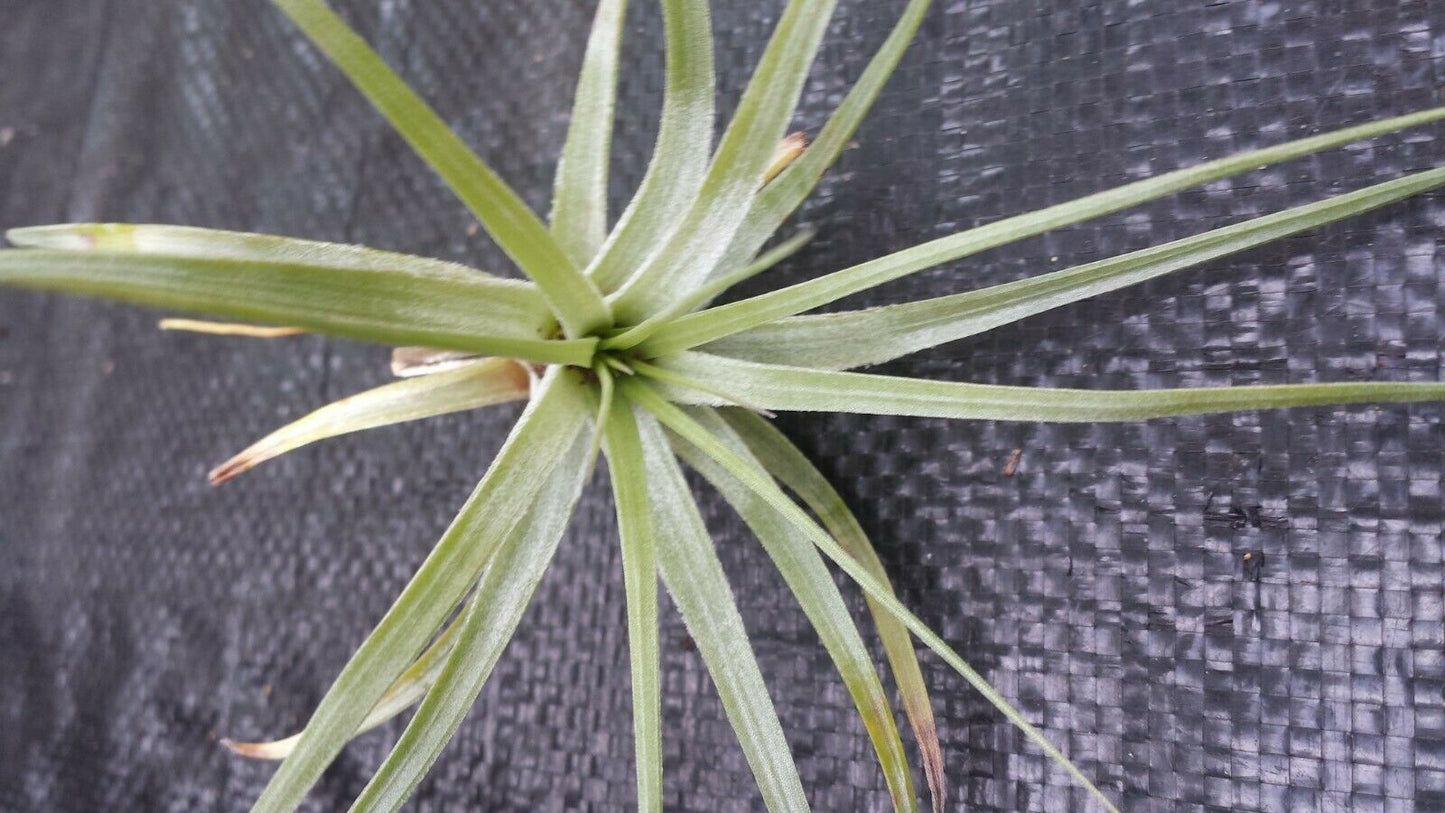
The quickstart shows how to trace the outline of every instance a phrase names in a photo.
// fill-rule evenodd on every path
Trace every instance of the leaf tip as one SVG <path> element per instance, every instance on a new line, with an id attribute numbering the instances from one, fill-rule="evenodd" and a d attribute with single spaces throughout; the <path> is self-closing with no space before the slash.
<path id="1" fill-rule="evenodd" d="M 275 327 L 179 318 L 167 318 L 159 321 L 157 325 L 160 330 L 197 333 L 209 335 L 267 339 L 287 338 L 306 334 L 304 329 L 293 327 Z"/>
<path id="2" fill-rule="evenodd" d="M 930 730 L 927 736 L 918 736 L 918 743 L 922 757 L 923 767 L 931 798 L 934 813 L 944 813 L 947 799 L 947 782 L 944 770 L 942 751 L 935 730 Z"/>
<path id="3" fill-rule="evenodd" d="M 218 743 L 235 755 L 251 759 L 275 761 L 285 759 L 292 751 L 297 737 L 292 737 L 270 742 L 240 742 L 227 738 L 220 739 Z"/>
<path id="4" fill-rule="evenodd" d="M 798 130 L 784 138 L 775 149 L 764 177 L 764 184 L 769 183 L 795 161 L 808 147 L 807 133 Z"/>
<path id="5" fill-rule="evenodd" d="M 248 450 L 237 455 L 211 470 L 208 474 L 208 481 L 211 486 L 218 487 L 230 481 L 253 468 L 266 458 L 252 453 Z"/>
<path id="6" fill-rule="evenodd" d="M 5 240 L 18 247 L 84 252 L 99 249 L 129 250 L 135 248 L 135 227 L 128 224 L 91 224 L 62 224 L 16 228 L 5 232 Z"/>

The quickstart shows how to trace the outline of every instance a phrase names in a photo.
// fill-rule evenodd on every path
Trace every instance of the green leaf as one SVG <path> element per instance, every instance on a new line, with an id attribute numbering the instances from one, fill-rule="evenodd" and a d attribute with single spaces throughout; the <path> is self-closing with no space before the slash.
<path id="1" fill-rule="evenodd" d="M 612 300 L 620 324 L 636 324 L 698 288 L 717 266 L 761 187 L 776 144 L 781 140 L 837 0 L 791 0 L 721 142 L 696 201 L 664 247 L 646 261 Z"/>
<path id="2" fill-rule="evenodd" d="M 911 43 L 930 6 L 930 0 L 911 0 L 890 34 L 824 127 L 813 144 L 759 194 L 730 246 L 722 268 L 734 267 L 755 254 L 816 187 L 823 175 L 849 143 Z"/>
<path id="3" fill-rule="evenodd" d="M 652 526 L 657 536 L 657 555 L 662 576 L 717 687 L 725 711 L 747 759 L 767 808 L 773 813 L 809 811 L 789 747 L 759 669 L 727 580 L 692 496 L 661 429 L 651 417 L 639 416 L 649 494 L 652 498 Z"/>
<path id="4" fill-rule="evenodd" d="M 1003 245 L 1140 204 L 1185 189 L 1355 141 L 1445 118 L 1445 106 L 1319 135 L 1260 150 L 1243 153 L 1125 185 L 1062 204 L 1008 218 L 916 246 L 906 250 L 763 295 L 680 318 L 641 348 L 655 356 L 697 346 L 754 327 L 815 308 L 908 275 Z"/>
<path id="5" fill-rule="evenodd" d="M 610 311 L 596 287 L 581 273 L 535 213 L 443 122 L 323 0 L 272 0 L 312 40 L 464 202 L 498 244 L 539 287 L 571 339 L 611 325 Z"/>
<path id="6" fill-rule="evenodd" d="M 917 811 L 917 804 L 907 759 L 885 691 L 867 649 L 836 584 L 816 549 L 799 535 L 785 517 L 685 439 L 675 438 L 674 446 L 680 458 L 712 484 L 749 526 L 781 573 L 827 649 L 859 711 L 882 766 L 895 810 Z M 737 433 L 711 410 L 701 410 L 693 414 L 694 419 L 722 443 L 754 465 L 758 465 Z"/>
<path id="7" fill-rule="evenodd" d="M 96 224 L 66 224 L 12 229 L 5 234 L 8 241 L 19 247 L 74 251 L 127 252 L 208 258 L 303 264 L 378 271 L 401 270 L 434 277 L 452 277 L 468 282 L 480 277 L 497 279 L 486 272 L 460 264 L 418 256 L 377 250 L 361 246 L 312 241 L 280 236 L 180 226 L 112 223 Z"/>
<path id="8" fill-rule="evenodd" d="M 588 272 L 599 287 L 610 294 L 623 284 L 678 224 L 677 214 L 691 205 L 705 178 L 714 132 L 714 75 L 713 46 L 708 3 L 703 0 L 662 0 L 666 43 L 666 72 L 662 116 L 652 158 L 641 185 Z"/>
<path id="9" fill-rule="evenodd" d="M 553 367 L 475 491 L 389 611 L 350 660 L 319 705 L 293 754 L 282 764 L 253 808 L 253 813 L 274 813 L 294 810 L 392 682 L 406 669 L 450 612 L 474 584 L 492 556 L 526 518 L 567 451 L 573 447 L 590 418 L 585 390 L 576 371 Z"/>
<path id="10" fill-rule="evenodd" d="M 601 0 L 594 17 L 575 96 L 568 132 L 555 183 L 552 216 L 552 233 L 578 268 L 586 267 L 597 254 L 607 235 L 607 190 L 620 50 L 628 0 Z"/>
<path id="11" fill-rule="evenodd" d="M 746 444 L 761 466 L 795 494 L 814 512 L 830 535 L 873 576 L 884 589 L 892 590 L 886 571 L 871 541 L 843 499 L 806 456 L 780 431 L 764 418 L 746 410 L 727 409 L 718 411 Z M 937 728 L 927 687 L 908 630 L 869 596 L 868 607 L 876 626 L 922 755 L 935 813 L 942 813 L 947 799 L 946 779 Z"/>
<path id="12" fill-rule="evenodd" d="M 842 369 L 881 363 L 917 351 L 980 333 L 1051 309 L 1200 264 L 1370 210 L 1445 185 L 1445 169 L 1435 169 L 1162 245 L 1044 275 L 947 297 L 840 313 L 788 318 L 733 335 L 700 348 L 705 352 L 769 363 L 824 369 Z"/>
<path id="13" fill-rule="evenodd" d="M 553 468 L 526 519 L 514 529 L 495 554 L 465 612 L 455 646 L 432 687 L 389 756 L 351 807 L 352 811 L 398 811 L 443 750 L 469 712 L 514 633 L 556 551 L 590 471 L 588 464 L 589 438 L 575 436 L 575 440 Z"/>
<path id="14" fill-rule="evenodd" d="M 118 252 L 79 252 L 21 249 L 0 251 L 0 284 L 117 299 L 138 304 L 295 327 L 346 338 L 395 345 L 414 344 L 522 359 L 540 363 L 589 364 L 596 339 L 557 341 L 540 338 L 551 317 L 534 289 L 525 283 L 481 277 L 462 279 L 400 268 L 381 270 L 305 264 Z"/>
<path id="15" fill-rule="evenodd" d="M 334 402 L 270 434 L 210 472 L 211 485 L 220 485 L 266 461 L 311 443 L 349 433 L 525 399 L 531 390 L 532 374 L 526 365 L 509 359 L 484 359 L 453 370 L 399 381 Z"/>
<path id="16" fill-rule="evenodd" d="M 461 620 L 454 620 L 446 629 L 425 651 L 386 691 L 357 729 L 358 736 L 387 722 L 421 700 L 434 684 L 454 645 L 461 626 Z M 301 733 L 286 738 L 269 742 L 235 742 L 225 738 L 220 743 L 238 755 L 254 759 L 281 760 L 289 756 L 300 742 Z"/>
<path id="17" fill-rule="evenodd" d="M 809 243 L 816 236 L 813 230 L 804 230 L 766 252 L 748 265 L 705 284 L 694 293 L 663 310 L 638 325 L 604 341 L 604 346 L 624 348 L 635 345 L 664 327 L 675 318 L 704 305 L 736 285 L 773 267 L 786 260 Z"/>
<path id="18" fill-rule="evenodd" d="M 659 361 L 659 367 L 707 386 L 721 388 L 754 406 L 777 411 L 823 411 L 978 420 L 1057 422 L 1116 422 L 1226 412 L 1294 407 L 1378 403 L 1400 403 L 1445 400 L 1445 383 L 1361 382 L 1123 391 L 1038 388 L 935 381 L 857 373 L 824 371 L 755 363 L 690 352 Z M 682 402 L 729 405 L 698 390 L 668 389 Z"/>
<path id="19" fill-rule="evenodd" d="M 691 442 L 786 517 L 872 597 L 877 603 L 901 622 L 923 643 L 934 651 L 1048 756 L 1062 767 L 1104 807 L 1112 813 L 1117 813 L 1116 808 L 1090 780 L 990 684 L 924 623 L 903 606 L 888 589 L 786 496 L 768 474 L 742 458 L 643 382 L 628 379 L 620 384 L 624 394 L 678 435 Z"/>
<path id="20" fill-rule="evenodd" d="M 657 545 L 651 517 L 653 509 L 648 495 L 649 485 L 641 440 L 631 405 L 623 403 L 613 408 L 606 426 L 606 445 L 619 527 L 627 602 L 628 632 L 637 781 L 638 811 L 658 813 L 662 810 L 661 678 L 659 633 Z"/>

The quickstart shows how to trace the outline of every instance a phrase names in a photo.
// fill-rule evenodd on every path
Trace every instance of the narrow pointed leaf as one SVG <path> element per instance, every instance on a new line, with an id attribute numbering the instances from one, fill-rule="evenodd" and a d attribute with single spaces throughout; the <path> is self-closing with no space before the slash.
<path id="1" fill-rule="evenodd" d="M 362 270 L 405 270 L 429 276 L 453 277 L 465 280 L 481 277 L 496 278 L 486 272 L 456 263 L 402 253 L 382 251 L 361 246 L 314 241 L 281 236 L 181 226 L 113 223 L 69 224 L 12 229 L 6 233 L 6 240 L 19 247 L 74 251 L 127 252 L 329 266 Z"/>
<path id="2" fill-rule="evenodd" d="M 990 249 L 1137 205 L 1193 187 L 1344 144 L 1445 118 L 1445 106 L 1354 127 L 1211 161 L 975 228 L 763 295 L 680 318 L 664 334 L 644 344 L 647 352 L 661 354 L 697 346 L 747 329 L 828 304 L 839 299 L 909 275 Z"/>
<path id="3" fill-rule="evenodd" d="M 788 5 L 721 142 L 696 201 L 664 247 L 648 259 L 613 300 L 615 313 L 621 323 L 637 323 L 697 289 L 717 266 L 761 187 L 775 146 L 782 138 L 837 0 L 792 0 Z"/>
<path id="4" fill-rule="evenodd" d="M 714 120 L 714 60 L 709 8 L 706 0 L 662 0 L 666 45 L 666 74 L 662 115 L 653 155 L 641 185 L 587 273 L 604 292 L 611 293 L 623 284 L 678 222 L 677 213 L 690 207 L 705 177 L 712 144 Z"/>
<path id="5" fill-rule="evenodd" d="M 270 434 L 212 471 L 209 479 L 214 486 L 224 483 L 266 461 L 311 443 L 349 433 L 525 399 L 531 388 L 531 373 L 525 365 L 509 359 L 488 359 L 472 362 L 461 368 L 428 376 L 405 379 L 334 402 Z"/>
<path id="6" fill-rule="evenodd" d="M 815 547 L 797 533 L 788 520 L 709 457 L 679 437 L 674 444 L 680 458 L 711 483 L 749 526 L 781 573 L 822 640 L 857 707 L 882 766 L 895 810 L 917 811 L 917 804 L 906 754 L 883 685 L 840 591 Z M 695 420 L 738 455 L 759 466 L 738 434 L 709 409 L 692 414 Z"/>
<path id="7" fill-rule="evenodd" d="M 949 382 L 759 364 L 696 353 L 682 353 L 658 365 L 707 386 L 723 388 L 754 406 L 780 411 L 821 411 L 981 420 L 1056 422 L 1117 422 L 1190 415 L 1294 407 L 1379 403 L 1401 403 L 1445 400 L 1445 382 L 1367 382 L 1274 385 L 1127 391 L 1040 388 Z M 726 405 L 696 390 L 674 389 L 679 401 Z"/>
<path id="8" fill-rule="evenodd" d="M 721 268 L 734 267 L 757 252 L 816 187 L 819 181 L 849 143 L 897 66 L 916 33 L 930 6 L 930 0 L 911 0 L 886 40 L 819 134 L 815 142 L 771 182 L 754 201 L 747 217 L 735 236 Z"/>
<path id="9" fill-rule="evenodd" d="M 601 0 L 596 11 L 584 57 L 566 140 L 555 183 L 551 229 L 558 241 L 577 267 L 585 268 L 597 254 L 607 234 L 607 190 L 620 52 L 628 0 Z"/>
<path id="10" fill-rule="evenodd" d="M 444 121 L 322 0 L 272 0 L 311 39 L 465 203 L 497 243 L 539 287 L 571 338 L 575 338 L 611 324 L 610 312 L 595 286 L 583 275 L 541 221 L 509 186 L 450 130 Z"/>
<path id="11" fill-rule="evenodd" d="M 643 813 L 660 813 L 662 807 L 661 693 L 657 554 L 648 481 L 641 440 L 631 404 L 615 404 L 606 425 L 606 446 L 619 526 L 627 602 L 628 634 L 636 762 L 638 810 Z"/>
<path id="12" fill-rule="evenodd" d="M 467 280 L 422 274 L 402 269 L 372 270 L 281 262 L 265 262 L 166 255 L 16 249 L 0 251 L 0 285 L 104 297 L 150 306 L 264 323 L 287 325 L 351 339 L 397 345 L 417 344 L 548 363 L 589 364 L 595 340 L 554 341 L 541 338 L 541 331 L 551 318 L 535 290 L 524 283 L 479 277 Z"/>
<path id="13" fill-rule="evenodd" d="M 1059 766 L 1063 768 L 1107 810 L 1117 813 L 1116 808 L 1076 765 L 1072 762 L 941 638 L 905 607 L 888 589 L 786 496 L 768 474 L 739 456 L 646 384 L 638 381 L 626 381 L 621 383 L 627 397 L 649 412 L 671 430 L 695 445 L 787 518 L 879 604 L 901 622 L 923 643 L 935 652 Z"/>
<path id="14" fill-rule="evenodd" d="M 451 651 L 461 627 L 461 620 L 454 620 L 447 628 L 425 651 L 410 668 L 392 684 L 363 721 L 357 731 L 358 736 L 387 722 L 421 700 L 435 682 Z M 300 741 L 301 733 L 270 742 L 237 742 L 222 739 L 222 744 L 239 755 L 254 759 L 281 760 L 290 755 Z"/>
<path id="15" fill-rule="evenodd" d="M 661 428 L 649 417 L 641 416 L 638 421 L 642 439 L 661 574 L 716 685 L 726 713 L 751 768 L 765 804 L 771 813 L 801 813 L 809 810 L 793 758 L 756 661 L 732 593 L 696 505 Z"/>
<path id="16" fill-rule="evenodd" d="M 841 496 L 803 453 L 769 421 L 747 410 L 727 409 L 718 411 L 745 443 L 762 467 L 796 495 L 810 508 L 833 538 L 871 574 L 884 589 L 892 590 L 886 571 L 870 539 Z M 924 771 L 930 788 L 935 813 L 943 813 L 947 799 L 947 786 L 937 728 L 927 687 L 908 630 L 869 596 L 867 602 L 893 672 L 903 704 L 922 754 Z"/>
<path id="17" fill-rule="evenodd" d="M 1223 257 L 1351 216 L 1445 185 L 1445 169 L 1435 169 L 1151 248 L 1044 275 L 947 297 L 833 314 L 792 317 L 722 339 L 700 349 L 706 352 L 764 362 L 822 369 L 842 369 L 881 363 L 916 351 L 980 333 L 1061 306 Z"/>
<path id="18" fill-rule="evenodd" d="M 475 583 L 490 558 L 526 518 L 567 451 L 573 447 L 589 419 L 587 400 L 576 371 L 552 368 L 476 490 L 389 611 L 350 660 L 319 705 L 294 752 L 281 766 L 253 808 L 253 813 L 276 813 L 293 811 L 386 690 L 415 658 L 451 611 Z"/>
<path id="19" fill-rule="evenodd" d="M 353 811 L 398 811 L 463 722 L 512 637 L 561 540 L 591 468 L 587 464 L 589 438 L 577 435 L 570 449 L 559 455 L 560 459 L 549 475 L 526 519 L 517 526 L 496 553 L 466 609 L 456 643 L 435 682 L 393 750 L 352 806 Z"/>

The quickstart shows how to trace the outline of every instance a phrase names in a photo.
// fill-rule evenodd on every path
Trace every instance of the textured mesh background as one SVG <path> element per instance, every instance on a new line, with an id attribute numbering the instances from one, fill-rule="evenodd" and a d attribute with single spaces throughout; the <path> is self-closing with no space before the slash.
<path id="1" fill-rule="evenodd" d="M 1132 810 L 1445 810 L 1445 626 L 1442 621 L 1440 406 L 1290 411 L 1076 428 L 865 417 L 784 417 L 782 424 L 837 482 L 874 536 L 903 597 Z M 95 302 L 1 292 L 0 309 L 0 810 L 244 810 L 273 769 L 225 755 L 216 737 L 281 735 L 297 726 L 428 549 L 498 446 L 516 410 L 504 409 L 362 434 L 291 455 L 218 491 L 204 485 L 204 471 L 276 424 L 385 379 L 384 350 L 315 338 L 266 343 L 159 334 L 152 313 Z M 955 230 L 1210 157 L 1436 104 L 1445 66 L 1445 7 L 1424 1 L 1204 2 L 940 0 L 874 115 L 801 217 L 823 228 L 815 246 L 756 286 L 800 280 Z M 0 226 L 88 219 L 175 222 L 359 242 L 506 268 L 452 197 L 269 6 L 258 0 L 0 0 Z M 1143 387 L 1327 380 L 1440 380 L 1443 260 L 1436 247 L 1445 201 L 1439 194 L 890 365 L 889 371 L 958 380 L 1068 386 Z M 620 810 L 633 800 L 623 598 L 607 489 L 599 476 L 516 639 L 471 718 L 413 803 L 417 810 Z M 546 202 L 592 3 L 353 0 L 343 10 L 535 207 Z M 1445 158 L 1437 126 L 1258 172 L 911 278 L 867 295 L 870 303 L 933 295 L 1075 264 L 1426 168 Z M 708 495 L 704 503 L 817 810 L 881 809 L 887 800 L 862 729 L 820 646 L 741 524 Z M 973 809 L 1061 810 L 1085 798 L 942 665 L 926 657 L 957 806 Z M 674 613 L 664 625 L 668 806 L 682 811 L 755 810 L 762 806 L 697 656 Z M 659 23 L 654 3 L 635 3 L 614 190 L 620 204 L 645 167 L 660 93 Z M 797 121 L 815 130 L 890 26 L 900 0 L 844 1 Z M 717 3 L 721 104 L 730 111 L 782 3 Z M 341 809 L 386 753 L 389 737 L 371 734 L 348 749 L 307 807 Z M 1000 473 L 1014 448 L 1024 449 L 1015 477 Z"/>

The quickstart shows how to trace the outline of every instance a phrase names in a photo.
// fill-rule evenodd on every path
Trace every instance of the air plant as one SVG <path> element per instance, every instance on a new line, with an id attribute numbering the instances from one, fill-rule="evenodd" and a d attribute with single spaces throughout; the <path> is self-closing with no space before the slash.
<path id="1" fill-rule="evenodd" d="M 712 300 L 804 247 L 806 232 L 763 250 L 840 154 L 896 66 L 929 7 L 929 0 L 909 0 L 890 35 L 811 145 L 785 134 L 835 1 L 790 0 L 726 131 L 713 149 L 714 78 L 709 11 L 704 0 L 664 0 L 667 68 L 661 124 L 651 163 L 636 195 L 614 223 L 605 207 L 609 151 L 626 0 L 600 0 L 586 50 L 548 224 L 534 214 L 322 0 L 274 0 L 462 199 L 529 281 L 514 281 L 443 261 L 279 237 L 164 226 L 89 224 L 17 229 L 7 235 L 18 249 L 0 252 L 0 283 L 99 296 L 255 324 L 172 321 L 166 327 L 269 337 L 307 331 L 391 345 L 399 381 L 333 404 L 269 436 L 214 471 L 216 484 L 308 442 L 362 429 L 525 399 L 526 407 L 485 476 L 407 587 L 346 665 L 299 736 L 267 743 L 231 744 L 241 754 L 284 760 L 253 809 L 292 811 L 350 739 L 419 703 L 399 741 L 354 804 L 354 810 L 397 810 L 432 765 L 482 689 L 550 561 L 600 452 L 611 472 L 625 578 L 639 809 L 663 806 L 657 581 L 668 588 L 704 659 L 769 810 L 807 810 L 803 787 L 719 562 L 682 473 L 680 459 L 710 482 L 749 524 L 819 633 L 863 719 L 897 810 L 918 809 L 908 760 L 882 681 L 826 562 L 842 570 L 863 589 L 917 741 L 936 810 L 945 802 L 943 758 L 912 638 L 934 651 L 1108 810 L 1111 801 L 945 641 L 898 601 L 860 524 L 816 468 L 766 419 L 772 411 L 822 411 L 1014 421 L 1102 422 L 1300 406 L 1445 399 L 1445 384 L 1373 382 L 1140 391 L 1059 390 L 920 380 L 849 372 L 1216 259 L 1445 185 L 1445 169 L 1434 169 L 1143 250 L 1013 282 L 935 299 L 820 315 L 800 314 L 907 275 L 1212 181 L 1445 117 L 1445 107 L 1373 122 L 1186 168 L 978 227 L 762 295 L 714 307 Z"/>

